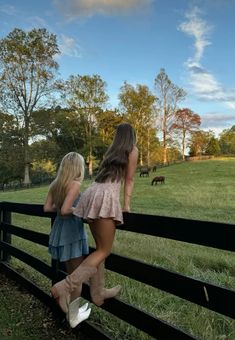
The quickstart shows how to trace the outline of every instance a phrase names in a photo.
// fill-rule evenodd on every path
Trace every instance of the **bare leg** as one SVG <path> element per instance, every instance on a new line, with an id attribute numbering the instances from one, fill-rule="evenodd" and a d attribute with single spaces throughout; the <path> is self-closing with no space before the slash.
<path id="1" fill-rule="evenodd" d="M 119 285 L 109 289 L 104 288 L 104 262 L 106 257 L 110 254 L 112 247 L 116 229 L 115 223 L 113 219 L 99 219 L 90 224 L 90 228 L 93 236 L 96 243 L 96 251 L 89 256 L 90 259 L 90 261 L 98 261 L 94 263 L 99 263 L 97 267 L 97 273 L 91 277 L 90 282 L 90 291 L 92 300 L 95 304 L 99 306 L 103 304 L 105 299 L 110 298 L 116 296 L 120 292 L 121 288 Z M 91 260 L 90 256 L 93 255 Z"/>
<path id="2" fill-rule="evenodd" d="M 111 219 L 98 219 L 89 224 L 91 232 L 95 241 L 96 245 L 96 250 L 91 254 L 87 257 L 80 257 L 66 262 L 66 271 L 70 274 L 83 262 L 87 265 L 96 266 L 94 267 L 99 267 L 100 263 L 110 254 L 112 247 L 114 239 L 116 227 L 115 229 L 115 222 Z M 71 293 L 70 301 L 71 302 L 81 295 L 81 286 L 80 286 Z"/>
<path id="3" fill-rule="evenodd" d="M 86 256 L 79 256 L 81 257 L 74 258 L 69 260 L 65 262 L 66 271 L 69 275 L 70 274 L 84 261 L 85 257 Z"/>
<path id="4" fill-rule="evenodd" d="M 83 262 L 85 264 L 89 266 L 92 266 L 97 268 L 102 261 L 110 254 L 113 244 L 116 228 L 114 220 L 112 219 L 104 218 L 106 219 L 99 219 L 95 220 L 91 223 L 89 223 L 90 229 L 96 244 L 96 250 L 86 258 Z"/>

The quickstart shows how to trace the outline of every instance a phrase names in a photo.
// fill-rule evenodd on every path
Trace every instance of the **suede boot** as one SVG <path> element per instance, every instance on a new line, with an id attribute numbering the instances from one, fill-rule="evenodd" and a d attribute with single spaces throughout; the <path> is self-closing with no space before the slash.
<path id="1" fill-rule="evenodd" d="M 83 282 L 84 282 L 93 276 L 97 271 L 96 267 L 89 266 L 85 264 L 82 263 L 82 264 L 63 280 L 59 282 L 52 286 L 51 291 L 51 293 L 54 298 L 59 305 L 62 310 L 66 313 L 68 313 L 68 307 L 70 303 L 70 295 L 73 291 L 74 290 L 80 288 L 80 290 Z"/>
<path id="2" fill-rule="evenodd" d="M 101 262 L 97 269 L 97 273 L 93 275 L 90 280 L 90 292 L 91 298 L 94 304 L 98 305 L 96 306 L 101 306 L 104 302 L 104 300 L 110 298 L 115 297 L 119 293 L 121 289 L 121 285 L 118 285 L 110 289 L 104 288 L 104 262 L 105 261 Z"/>

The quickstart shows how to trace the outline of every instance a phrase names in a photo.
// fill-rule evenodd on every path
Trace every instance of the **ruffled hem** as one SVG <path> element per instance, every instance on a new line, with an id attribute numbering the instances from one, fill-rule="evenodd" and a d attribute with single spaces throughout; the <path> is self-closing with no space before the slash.
<path id="1" fill-rule="evenodd" d="M 56 218 L 49 236 L 49 244 L 54 247 L 63 246 L 77 242 L 81 241 L 82 240 L 87 239 L 87 235 L 86 230 L 83 223 L 81 219 L 76 216 L 72 215 L 67 218 L 62 218 L 58 216 Z"/>
<path id="2" fill-rule="evenodd" d="M 51 255 L 52 259 L 58 260 L 61 262 L 67 261 L 71 259 L 79 257 L 84 255 L 88 255 L 89 253 L 89 248 L 87 242 L 87 240 L 80 240 L 80 241 L 69 244 L 62 246 L 54 247 L 56 246 L 49 245 L 48 250 Z"/>

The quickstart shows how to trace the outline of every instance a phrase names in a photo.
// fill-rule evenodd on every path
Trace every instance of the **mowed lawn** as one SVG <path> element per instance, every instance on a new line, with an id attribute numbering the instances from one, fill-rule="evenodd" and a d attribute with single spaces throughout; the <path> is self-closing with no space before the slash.
<path id="1" fill-rule="evenodd" d="M 228 223 L 235 225 L 235 159 L 221 159 L 187 162 L 157 169 L 155 173 L 151 172 L 149 177 L 139 177 L 139 172 L 136 173 L 135 184 L 132 200 L 132 211 L 140 213 L 169 216 Z M 235 289 L 235 253 L 154 237 L 147 236 L 121 231 L 117 231 L 113 252 L 144 261 L 222 286 Z M 122 299 L 135 305 L 164 320 L 170 322 L 202 339 L 209 340 L 235 340 L 235 321 L 166 293 L 112 273 L 107 272 L 107 281 L 110 285 L 122 280 L 123 289 L 121 295 Z M 102 311 L 94 308 L 90 320 L 102 325 L 117 339 L 149 339 L 149 337 L 122 322 L 111 317 Z M 41 187 L 27 190 L 0 193 L 0 201 L 7 201 L 25 203 L 44 203 L 48 187 Z M 46 219 L 14 214 L 13 219 L 14 224 L 46 233 L 50 232 L 50 221 Z M 50 258 L 45 247 L 37 246 L 14 236 L 13 243 L 49 263 Z M 42 277 L 29 267 L 24 266 L 20 261 L 12 260 L 14 265 L 32 279 L 37 281 L 45 290 L 49 289 L 50 282 Z M 166 179 L 164 184 L 151 185 L 153 176 L 164 175 Z M 85 180 L 81 189 L 84 190 L 92 181 Z M 93 243 L 90 236 L 90 243 Z"/>

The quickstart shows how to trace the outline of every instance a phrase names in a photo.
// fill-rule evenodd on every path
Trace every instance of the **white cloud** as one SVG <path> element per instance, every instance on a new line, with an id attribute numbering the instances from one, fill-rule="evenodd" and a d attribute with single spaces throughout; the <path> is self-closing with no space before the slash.
<path id="1" fill-rule="evenodd" d="M 66 36 L 63 33 L 60 37 L 59 42 L 59 48 L 61 52 L 61 55 L 65 55 L 75 57 L 81 57 L 81 49 L 78 45 L 74 38 Z"/>
<path id="2" fill-rule="evenodd" d="M 205 21 L 200 18 L 199 16 L 202 12 L 196 7 L 193 8 L 193 9 L 185 14 L 185 16 L 187 20 L 186 21 L 179 25 L 179 29 L 186 34 L 195 38 L 195 44 L 194 42 L 195 52 L 193 58 L 188 60 L 188 64 L 191 65 L 193 64 L 196 65 L 200 62 L 201 58 L 202 58 L 205 47 L 211 44 L 211 43 L 208 39 L 209 34 L 212 30 L 212 26 L 208 25 Z"/>
<path id="3" fill-rule="evenodd" d="M 219 112 L 210 112 L 212 113 L 207 113 L 202 116 L 202 122 L 204 126 L 214 125 L 215 126 L 220 126 L 222 121 L 224 123 L 228 122 L 228 123 L 232 121 L 234 122 L 235 120 L 235 114 L 231 115 L 232 114 L 226 114 Z"/>
<path id="4" fill-rule="evenodd" d="M 209 40 L 210 34 L 212 30 L 212 26 L 200 17 L 202 13 L 196 6 L 193 9 L 185 14 L 186 21 L 185 21 L 179 25 L 178 29 L 184 33 L 194 38 L 194 44 L 195 52 L 193 56 L 187 60 L 185 64 L 187 68 L 189 77 L 189 82 L 192 91 L 197 98 L 201 100 L 217 102 L 224 102 L 227 108 L 234 109 L 235 107 L 235 89 L 227 89 L 223 87 L 211 72 L 206 70 L 202 67 L 201 62 L 203 55 L 205 51 L 205 47 L 211 44 L 211 41 Z"/>
<path id="5" fill-rule="evenodd" d="M 212 130 L 215 134 L 217 138 L 223 130 L 226 129 L 231 128 L 232 125 L 235 125 L 235 114 L 226 114 L 219 112 L 211 112 L 209 113 L 203 114 L 201 117 L 201 128 L 206 131 Z"/>
<path id="6" fill-rule="evenodd" d="M 54 0 L 54 3 L 62 13 L 68 20 L 73 20 L 79 17 L 90 17 L 96 15 L 112 15 L 112 14 L 132 12 L 134 10 L 141 10 L 148 7 L 154 0 Z"/>

